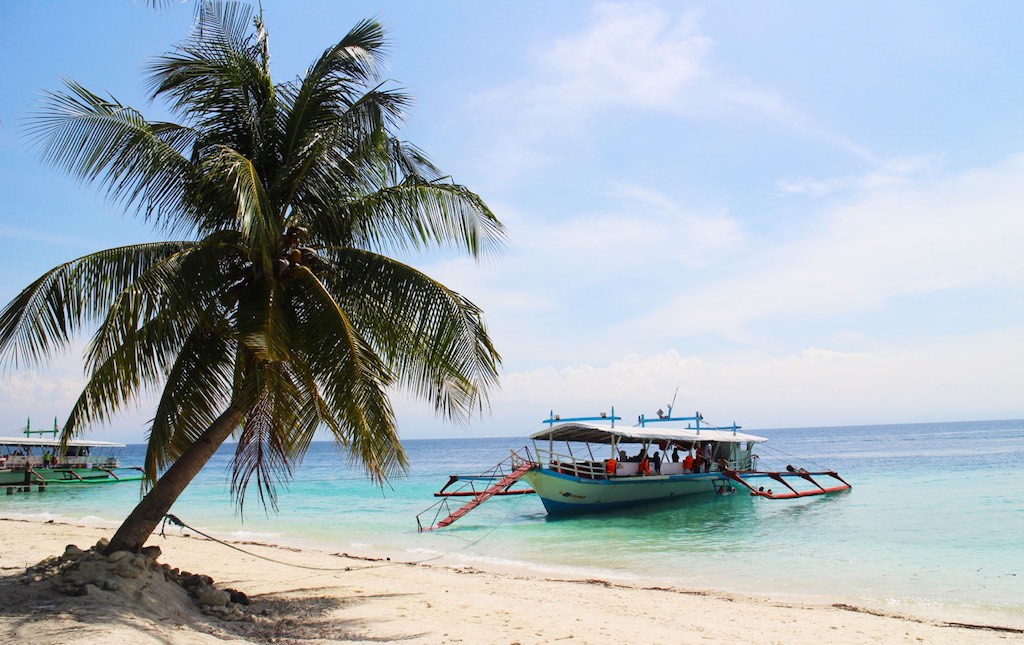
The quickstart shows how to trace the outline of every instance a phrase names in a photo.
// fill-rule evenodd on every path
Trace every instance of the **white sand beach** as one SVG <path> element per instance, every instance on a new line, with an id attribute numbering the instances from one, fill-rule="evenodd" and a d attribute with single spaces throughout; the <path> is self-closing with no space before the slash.
<path id="1" fill-rule="evenodd" d="M 240 590 L 250 597 L 249 620 L 225 623 L 169 599 L 159 585 L 144 584 L 139 592 L 100 592 L 74 597 L 56 593 L 47 580 L 26 583 L 25 570 L 47 557 L 62 554 L 69 543 L 87 549 L 111 531 L 77 524 L 0 519 L 0 642 L 48 644 L 111 643 L 153 644 L 262 643 L 598 643 L 653 642 L 676 643 L 1003 643 L 1024 641 L 1024 630 L 1014 625 L 967 626 L 828 603 L 806 604 L 673 588 L 633 586 L 592 579 L 562 579 L 363 557 L 247 542 L 234 544 L 250 555 L 189 533 L 154 537 L 148 542 L 162 550 L 158 563 L 213 577 L 216 587 Z"/>

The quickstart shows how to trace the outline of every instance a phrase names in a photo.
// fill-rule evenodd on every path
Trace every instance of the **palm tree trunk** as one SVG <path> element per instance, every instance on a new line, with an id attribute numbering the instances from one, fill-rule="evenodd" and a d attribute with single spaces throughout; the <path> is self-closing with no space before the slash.
<path id="1" fill-rule="evenodd" d="M 239 425 L 244 417 L 244 412 L 230 405 L 199 438 L 172 464 L 121 525 L 104 551 L 107 555 L 119 550 L 139 551 L 180 495 L 222 444 Z"/>

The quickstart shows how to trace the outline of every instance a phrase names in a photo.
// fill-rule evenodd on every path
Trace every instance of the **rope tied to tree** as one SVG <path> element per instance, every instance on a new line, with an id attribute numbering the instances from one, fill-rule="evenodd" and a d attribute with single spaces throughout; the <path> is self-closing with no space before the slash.
<path id="1" fill-rule="evenodd" d="M 381 564 L 358 567 L 345 566 L 340 568 L 318 567 L 286 562 L 251 552 L 243 549 L 205 533 L 185 523 L 173 514 L 165 514 L 161 525 L 160 536 L 166 538 L 165 528 L 168 523 L 194 532 L 209 540 L 223 545 L 247 555 L 278 564 L 302 569 L 329 572 L 346 572 L 392 566 L 406 563 L 390 562 Z M 442 557 L 438 557 L 407 564 L 417 564 Z"/>

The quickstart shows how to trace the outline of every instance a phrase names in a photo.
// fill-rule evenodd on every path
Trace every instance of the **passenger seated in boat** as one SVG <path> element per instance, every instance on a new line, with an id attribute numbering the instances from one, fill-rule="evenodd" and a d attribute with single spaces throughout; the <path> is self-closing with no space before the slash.
<path id="1" fill-rule="evenodd" d="M 683 468 L 684 472 L 692 472 L 693 469 L 694 459 L 692 454 L 688 453 L 683 461 Z"/>
<path id="2" fill-rule="evenodd" d="M 662 460 L 661 455 L 659 451 L 655 451 L 653 455 L 653 462 L 654 470 L 655 474 L 661 474 L 661 468 Z"/>
<path id="3" fill-rule="evenodd" d="M 650 462 L 645 453 L 640 460 L 637 474 L 642 476 L 651 474 L 651 469 Z"/>

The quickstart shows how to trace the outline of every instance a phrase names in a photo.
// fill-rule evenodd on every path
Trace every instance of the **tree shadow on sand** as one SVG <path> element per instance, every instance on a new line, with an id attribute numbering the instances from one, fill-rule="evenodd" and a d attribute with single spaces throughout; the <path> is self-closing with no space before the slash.
<path id="1" fill-rule="evenodd" d="M 253 607 L 258 607 L 259 615 L 254 622 L 243 626 L 246 637 L 254 641 L 291 645 L 297 645 L 307 642 L 398 642 L 423 638 L 429 634 L 425 632 L 371 636 L 367 632 L 372 631 L 370 623 L 364 619 L 345 618 L 344 611 L 373 600 L 412 595 L 399 593 L 350 596 L 341 598 L 309 595 L 323 593 L 325 588 L 298 589 L 252 597 Z M 262 620 L 261 615 L 268 615 L 270 620 Z"/>
<path id="2" fill-rule="evenodd" d="M 169 645 L 178 642 L 177 634 L 186 629 L 218 638 L 240 638 L 257 643 L 274 643 L 278 645 L 299 645 L 312 642 L 398 642 L 425 638 L 426 632 L 372 635 L 381 631 L 363 618 L 346 618 L 345 611 L 374 600 L 402 596 L 408 594 L 385 594 L 338 597 L 323 596 L 324 588 L 302 588 L 250 597 L 249 619 L 235 622 L 222 621 L 202 613 L 196 608 L 186 611 L 168 608 L 164 615 L 145 610 L 130 597 L 121 598 L 109 592 L 97 590 L 76 597 L 54 591 L 48 578 L 29 575 L 19 568 L 14 574 L 0 575 L 0 642 L 30 642 L 45 643 L 89 640 L 95 633 L 95 642 L 102 642 L 119 628 L 146 633 L 147 637 Z"/>

